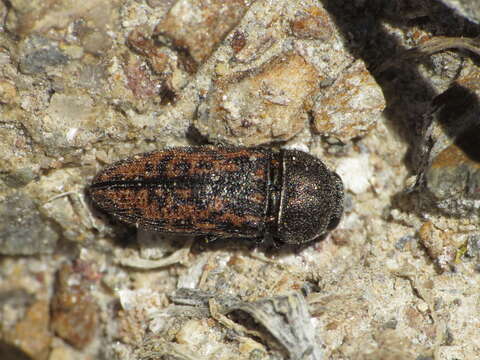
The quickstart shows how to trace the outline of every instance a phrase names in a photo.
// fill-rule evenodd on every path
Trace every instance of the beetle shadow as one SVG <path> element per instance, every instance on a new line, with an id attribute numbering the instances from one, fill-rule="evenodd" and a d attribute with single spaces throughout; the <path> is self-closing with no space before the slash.
<path id="1" fill-rule="evenodd" d="M 355 6 L 353 2 L 330 0 L 320 0 L 346 40 L 345 44 L 351 54 L 356 58 L 361 58 L 382 90 L 386 101 L 385 116 L 388 127 L 395 131 L 408 146 L 405 163 L 410 172 L 415 173 L 419 169 L 421 160 L 418 156 L 419 146 L 425 123 L 425 114 L 429 112 L 429 107 L 437 92 L 417 69 L 419 62 L 430 68 L 435 66 L 429 57 L 419 54 L 415 57 L 415 50 L 409 50 L 416 60 L 399 62 L 391 61 L 408 50 L 393 35 L 385 30 L 386 26 L 415 28 L 431 32 L 436 36 L 461 37 L 477 37 L 480 33 L 480 26 L 463 17 L 442 3 L 434 0 L 423 0 L 419 3 L 412 3 L 408 0 L 386 1 L 378 0 L 365 2 L 363 7 Z M 395 64 L 388 68 L 381 67 L 388 62 Z"/>
<path id="2" fill-rule="evenodd" d="M 200 146 L 209 144 L 208 138 L 200 133 L 200 132 L 192 123 L 187 129 L 185 133 L 185 136 L 187 140 L 191 146 Z"/>
<path id="3" fill-rule="evenodd" d="M 247 252 L 253 250 L 255 246 L 256 242 L 254 239 L 239 237 L 214 237 L 203 235 L 194 236 L 195 241 L 192 246 L 192 253 L 196 254 L 202 252 L 229 251 L 236 251 Z"/>
<path id="4" fill-rule="evenodd" d="M 436 109 L 436 119 L 441 125 L 445 132 L 450 138 L 454 139 L 453 143 L 458 147 L 473 161 L 480 162 L 480 147 L 477 145 L 480 144 L 480 117 L 472 115 L 480 113 L 480 103 L 477 95 L 472 90 L 458 84 L 455 84 L 438 96 L 433 100 L 433 104 Z M 461 122 L 457 120 L 461 118 Z"/>
<path id="5" fill-rule="evenodd" d="M 205 236 L 198 236 L 192 248 L 192 252 L 235 251 L 241 251 L 247 256 L 253 252 L 259 252 L 269 258 L 273 258 L 295 254 L 297 254 L 306 249 L 313 246 L 322 241 L 330 234 L 326 233 L 314 240 L 309 242 L 298 244 L 292 244 L 282 243 L 269 237 L 263 238 L 252 238 L 232 237 L 218 238 L 212 239 Z"/>
<path id="6" fill-rule="evenodd" d="M 257 246 L 257 249 L 263 252 L 267 256 L 275 258 L 301 253 L 304 250 L 311 247 L 316 247 L 318 243 L 321 243 L 330 233 L 325 233 L 320 236 L 312 241 L 302 243 L 294 244 L 281 243 L 273 241 L 271 242 L 267 241 L 262 243 Z"/>

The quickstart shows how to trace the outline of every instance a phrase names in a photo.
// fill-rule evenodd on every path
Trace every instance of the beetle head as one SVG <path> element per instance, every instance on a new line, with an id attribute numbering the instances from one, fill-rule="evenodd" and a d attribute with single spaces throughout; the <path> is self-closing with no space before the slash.
<path id="1" fill-rule="evenodd" d="M 336 227 L 340 221 L 343 211 L 343 184 L 339 176 L 330 170 L 318 159 L 306 153 L 293 150 L 282 150 L 282 157 L 283 161 L 282 188 L 277 227 L 277 237 L 282 243 L 301 244 L 314 240 L 326 232 Z"/>

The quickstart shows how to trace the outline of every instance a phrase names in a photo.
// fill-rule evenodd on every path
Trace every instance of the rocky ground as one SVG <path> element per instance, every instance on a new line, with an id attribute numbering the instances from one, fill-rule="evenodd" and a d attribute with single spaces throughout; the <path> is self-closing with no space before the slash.
<path id="1" fill-rule="evenodd" d="M 75 2 L 64 0 L 0 0 L 0 358 L 5 359 L 354 359 L 477 359 L 480 352 L 480 232 L 478 228 L 480 201 L 480 67 L 480 7 L 476 0 L 361 1 L 315 0 L 86 0 Z M 298 149 L 312 153 L 341 175 L 345 186 L 345 213 L 338 227 L 321 241 L 301 246 L 273 247 L 244 240 L 219 240 L 150 233 L 114 223 L 92 208 L 85 190 L 95 174 L 106 165 L 133 154 L 176 146 L 208 143 Z"/>

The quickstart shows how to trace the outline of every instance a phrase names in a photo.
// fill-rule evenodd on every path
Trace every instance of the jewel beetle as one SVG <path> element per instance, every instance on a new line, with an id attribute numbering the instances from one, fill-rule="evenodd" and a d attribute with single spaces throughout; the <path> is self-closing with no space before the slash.
<path id="1" fill-rule="evenodd" d="M 97 174 L 88 190 L 93 203 L 96 207 L 121 221 L 144 229 L 162 232 L 196 234 L 217 237 L 260 238 L 270 237 L 281 243 L 300 244 L 314 240 L 337 226 L 343 213 L 343 185 L 339 176 L 328 168 L 318 159 L 304 152 L 295 150 L 282 150 L 276 151 L 263 148 L 223 147 L 202 146 L 198 147 L 180 147 L 136 155 L 112 164 Z"/>

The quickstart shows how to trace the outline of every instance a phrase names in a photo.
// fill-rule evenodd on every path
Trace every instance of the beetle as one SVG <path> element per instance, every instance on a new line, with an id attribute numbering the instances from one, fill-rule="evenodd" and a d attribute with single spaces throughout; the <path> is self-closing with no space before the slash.
<path id="1" fill-rule="evenodd" d="M 96 207 L 123 222 L 148 230 L 173 233 L 182 233 L 220 237 L 251 238 L 272 238 L 277 242 L 291 244 L 302 244 L 316 239 L 338 225 L 343 211 L 343 184 L 339 176 L 328 168 L 318 159 L 304 152 L 295 150 L 275 150 L 259 148 L 199 146 L 195 147 L 178 147 L 149 153 L 139 154 L 112 164 L 97 174 L 88 190 L 93 203 Z"/>

